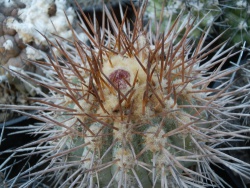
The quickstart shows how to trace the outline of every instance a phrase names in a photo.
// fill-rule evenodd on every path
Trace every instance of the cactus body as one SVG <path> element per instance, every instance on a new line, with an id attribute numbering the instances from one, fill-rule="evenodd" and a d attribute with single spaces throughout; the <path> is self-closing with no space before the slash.
<path id="1" fill-rule="evenodd" d="M 169 1 L 159 0 L 151 0 L 148 9 L 148 13 L 154 23 L 155 18 L 154 13 L 154 8 L 155 6 L 157 11 L 156 18 L 158 21 L 162 14 L 162 20 L 166 23 L 168 19 L 174 20 L 179 14 L 182 10 L 184 13 L 184 19 L 188 13 L 196 18 L 196 23 L 200 23 L 196 30 L 191 33 L 191 36 L 195 38 L 199 38 L 204 30 L 205 30 L 210 26 L 212 26 L 210 33 L 211 36 L 215 36 L 227 30 L 221 39 L 225 40 L 229 39 L 231 45 L 246 41 L 248 46 L 250 43 L 249 24 L 250 6 L 247 0 L 240 0 L 236 1 L 232 0 L 228 1 L 220 0 L 222 1 L 214 0 L 173 0 Z M 163 11 L 161 14 L 161 9 Z"/>
<path id="2" fill-rule="evenodd" d="M 41 64 L 53 73 L 50 80 L 36 80 L 50 89 L 51 96 L 40 100 L 41 107 L 40 114 L 35 117 L 45 122 L 33 127 L 35 132 L 44 133 L 44 138 L 24 147 L 32 153 L 40 152 L 44 154 L 42 159 L 31 168 L 19 173 L 19 178 L 28 176 L 29 180 L 25 185 L 29 185 L 38 180 L 46 182 L 46 177 L 52 178 L 50 185 L 65 187 L 191 187 L 222 186 L 221 180 L 218 176 L 209 166 L 210 162 L 233 166 L 233 171 L 249 177 L 250 173 L 250 165 L 231 157 L 219 149 L 223 146 L 227 149 L 233 149 L 225 144 L 233 139 L 243 138 L 240 133 L 249 129 L 237 125 L 232 125 L 226 121 L 230 117 L 237 117 L 238 114 L 231 114 L 227 104 L 233 103 L 234 92 L 227 92 L 227 83 L 223 84 L 212 90 L 207 86 L 216 79 L 221 79 L 236 70 L 208 72 L 210 68 L 225 61 L 222 55 L 230 51 L 219 47 L 207 52 L 211 44 L 204 46 L 204 38 L 200 39 L 197 46 L 193 48 L 192 41 L 187 36 L 194 26 L 188 21 L 184 22 L 179 18 L 170 29 L 165 29 L 165 35 L 161 37 L 159 33 L 153 35 L 143 26 L 142 19 L 144 14 L 145 4 L 136 13 L 136 19 L 133 31 L 129 30 L 124 21 L 120 26 L 112 17 L 110 12 L 106 9 L 105 13 L 113 30 L 114 34 L 91 25 L 96 35 L 92 36 L 86 31 L 92 46 L 83 43 L 76 38 L 67 48 L 63 39 L 58 38 L 58 46 L 55 46 L 62 56 L 52 58 Z M 207 55 L 214 50 L 219 50 L 211 60 L 206 60 Z M 40 171 L 34 171 L 37 167 L 47 164 L 46 168 Z M 186 33 L 181 39 L 177 36 Z M 39 143 L 35 148 L 30 146 Z M 15 178 L 8 181 L 12 184 Z M 21 152 L 22 148 L 14 151 Z"/>
<path id="3" fill-rule="evenodd" d="M 39 60 L 43 59 L 43 55 L 45 54 L 49 55 L 50 51 L 49 46 L 47 43 L 45 36 L 51 39 L 53 32 L 65 38 L 71 38 L 72 34 L 63 11 L 65 10 L 68 16 L 69 21 L 73 26 L 73 28 L 77 28 L 74 23 L 75 14 L 72 7 L 69 7 L 66 11 L 65 9 L 67 6 L 66 1 L 54 1 L 50 0 L 38 1 L 28 1 L 13 0 L 9 1 L 0 1 L 0 67 L 0 77 L 1 89 L 5 92 L 11 89 L 11 92 L 4 93 L 0 95 L 2 104 L 29 104 L 27 97 L 30 96 L 34 96 L 40 93 L 41 87 L 34 87 L 33 83 L 26 83 L 22 81 L 15 76 L 9 74 L 8 69 L 10 69 L 23 74 L 37 74 L 41 76 L 46 76 L 42 69 L 37 67 L 33 64 L 24 60 Z M 0 122 L 6 121 L 11 117 L 11 113 L 1 113 Z"/>

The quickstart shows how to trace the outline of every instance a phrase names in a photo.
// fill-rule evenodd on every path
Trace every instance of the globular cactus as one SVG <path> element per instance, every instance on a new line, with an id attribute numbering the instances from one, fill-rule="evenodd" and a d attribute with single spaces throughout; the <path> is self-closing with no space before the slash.
<path id="1" fill-rule="evenodd" d="M 250 15 L 250 5 L 249 1 L 245 0 L 238 0 L 234 1 L 232 0 L 230 1 L 223 1 L 221 2 L 221 6 L 223 9 L 223 13 L 221 23 L 219 26 L 221 32 L 222 31 L 227 30 L 227 31 L 223 38 L 227 38 L 226 39 L 230 38 L 232 43 L 234 44 L 242 41 L 246 41 L 246 45 L 249 46 L 250 44 L 250 19 L 249 21 Z"/>
<path id="2" fill-rule="evenodd" d="M 35 72 L 35 67 L 28 63 L 23 62 L 27 57 L 25 50 L 25 45 L 19 37 L 16 30 L 7 27 L 7 20 L 10 18 L 18 18 L 18 9 L 24 8 L 25 4 L 18 1 L 12 2 L 4 1 L 6 2 L 0 1 L 0 99 L 0 104 L 28 104 L 27 97 L 29 91 L 32 93 L 31 89 L 27 85 L 23 86 L 23 84 L 20 80 L 13 77 L 8 74 L 6 70 L 9 66 L 13 66 L 17 68 L 21 68 L 22 70 Z M 0 122 L 2 122 L 12 118 L 13 114 L 1 109 L 0 114 Z"/>
<path id="3" fill-rule="evenodd" d="M 68 39 L 72 38 L 72 32 L 67 22 L 64 12 L 68 15 L 68 20 L 72 25 L 74 29 L 77 29 L 74 19 L 76 16 L 72 7 L 65 8 L 67 7 L 66 1 L 55 1 L 51 0 L 37 1 L 28 1 L 13 0 L 9 1 L 0 1 L 0 77 L 0 82 L 4 92 L 11 90 L 11 92 L 4 93 L 0 96 L 3 103 L 10 104 L 28 104 L 27 97 L 37 95 L 35 94 L 40 94 L 40 87 L 34 87 L 34 85 L 30 83 L 26 83 L 22 82 L 14 76 L 9 74 L 8 69 L 12 69 L 19 73 L 22 72 L 38 74 L 44 76 L 46 75 L 41 68 L 36 67 L 35 65 L 25 60 L 39 60 L 43 59 L 42 52 L 49 54 L 50 50 L 43 35 L 44 35 L 51 39 L 53 33 Z M 6 118 L 0 118 L 0 122 L 7 120 Z M 25 100 L 17 100 L 18 96 Z M 5 113 L 1 113 L 1 116 L 9 115 Z M 15 99 L 10 102 L 7 98 Z M 83 41 L 84 35 L 81 35 Z"/>
<path id="4" fill-rule="evenodd" d="M 154 23 L 155 20 L 160 20 L 163 22 L 162 27 L 163 31 L 164 29 L 164 25 L 167 26 L 165 25 L 169 22 L 166 20 L 172 20 L 172 24 L 174 21 L 181 12 L 183 12 L 182 15 L 183 15 L 181 19 L 186 19 L 189 17 L 186 15 L 190 15 L 197 20 L 196 21 L 198 27 L 190 33 L 191 37 L 198 39 L 204 31 L 212 25 L 214 24 L 214 23 L 222 13 L 223 13 L 218 0 L 172 0 L 168 1 L 160 0 L 151 0 L 149 1 L 149 5 L 147 8 L 147 14 L 150 20 Z M 212 28 L 209 33 L 213 33 L 213 27 Z"/>
<path id="5" fill-rule="evenodd" d="M 199 23 L 199 27 L 191 33 L 191 36 L 197 39 L 201 36 L 202 32 L 212 25 L 212 29 L 210 31 L 210 35 L 216 35 L 225 31 L 227 31 L 221 39 L 224 40 L 230 39 L 231 44 L 229 45 L 234 45 L 240 42 L 247 41 L 247 47 L 250 43 L 249 37 L 250 38 L 249 30 L 250 26 L 249 18 L 250 14 L 250 6 L 248 0 L 228 0 L 230 1 L 224 0 L 172 0 L 168 1 L 160 0 L 151 0 L 147 11 L 150 18 L 154 23 L 154 19 L 159 20 L 161 16 L 164 23 L 168 19 L 174 20 L 179 14 L 182 10 L 184 13 L 183 19 L 185 19 L 187 14 L 191 14 L 191 15 L 196 17 L 196 23 Z M 154 13 L 154 6 L 156 9 L 156 17 L 155 19 Z"/>
<path id="6" fill-rule="evenodd" d="M 246 114 L 231 113 L 231 105 L 234 101 L 234 95 L 239 93 L 248 92 L 247 88 L 228 92 L 228 82 L 224 82 L 216 88 L 209 88 L 208 85 L 215 80 L 223 79 L 237 69 L 219 70 L 230 55 L 222 57 L 232 49 L 224 49 L 225 44 L 209 49 L 215 40 L 208 44 L 204 45 L 208 30 L 195 47 L 192 40 L 187 37 L 193 26 L 189 18 L 184 24 L 178 18 L 172 26 L 165 30 L 165 35 L 153 34 L 142 22 L 146 4 L 142 4 L 136 14 L 134 28 L 131 32 L 126 25 L 125 17 L 122 23 L 118 24 L 106 7 L 104 15 L 115 34 L 89 23 L 89 26 L 96 35 L 92 36 L 85 30 L 92 45 L 87 45 L 75 37 L 73 42 L 67 47 L 62 38 L 58 38 L 58 45 L 53 45 L 62 56 L 50 58 L 40 66 L 47 67 L 48 71 L 53 72 L 50 79 L 39 80 L 34 78 L 29 78 L 50 89 L 51 97 L 37 99 L 38 103 L 34 108 L 40 107 L 39 113 L 31 116 L 43 121 L 43 123 L 28 128 L 29 133 L 42 134 L 41 139 L 14 150 L 13 155 L 20 152 L 29 151 L 31 155 L 41 153 L 42 157 L 39 161 L 28 169 L 20 172 L 17 177 L 10 178 L 6 176 L 5 183 L 10 185 L 29 186 L 34 182 L 49 182 L 49 186 L 60 187 L 205 187 L 210 186 L 222 188 L 225 182 L 210 168 L 210 163 L 218 163 L 229 167 L 234 172 L 243 177 L 250 178 L 250 165 L 227 154 L 223 151 L 238 149 L 226 144 L 230 141 L 248 138 L 240 133 L 250 131 L 247 127 L 229 123 L 228 119 L 235 118 Z M 211 59 L 207 59 L 207 54 L 217 51 Z M 209 73 L 209 69 L 216 65 L 220 66 L 214 71 Z M 19 180 L 23 178 L 29 178 L 24 184 Z M 177 39 L 180 33 L 184 34 L 181 39 Z M 240 109 L 241 105 L 232 108 Z M 36 170 L 45 165 L 44 169 Z M 11 165 L 1 171 L 11 168 Z"/>

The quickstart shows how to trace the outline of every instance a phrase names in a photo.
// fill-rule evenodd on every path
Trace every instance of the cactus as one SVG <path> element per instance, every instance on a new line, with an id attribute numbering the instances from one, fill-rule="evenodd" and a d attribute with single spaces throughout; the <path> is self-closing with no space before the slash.
<path id="1" fill-rule="evenodd" d="M 28 58 L 27 57 L 25 51 L 25 46 L 14 29 L 8 28 L 6 24 L 9 18 L 18 18 L 18 9 L 24 8 L 25 4 L 21 3 L 20 1 L 12 2 L 5 1 L 5 2 L 0 1 L 0 104 L 29 104 L 27 97 L 30 93 L 30 95 L 34 94 L 28 85 L 24 85 L 20 80 L 10 76 L 6 70 L 9 66 L 13 66 L 21 68 L 26 71 L 35 71 L 35 67 L 30 64 L 25 64 L 24 59 Z M 14 114 L 1 109 L 0 112 L 0 123 L 8 120 L 14 116 Z"/>
<path id="2" fill-rule="evenodd" d="M 240 0 L 234 1 L 230 0 L 232 1 L 225 1 L 225 5 L 224 3 L 222 3 L 223 11 L 222 22 L 220 27 L 220 31 L 228 30 L 224 36 L 224 38 L 231 38 L 232 43 L 234 44 L 241 41 L 246 41 L 248 47 L 250 44 L 250 19 L 249 21 L 250 13 L 250 6 L 249 2 L 246 1 L 248 0 Z"/>
<path id="3" fill-rule="evenodd" d="M 49 54 L 49 47 L 43 35 L 51 38 L 53 32 L 65 38 L 69 38 L 72 37 L 72 33 L 68 25 L 63 11 L 67 6 L 66 2 L 62 1 L 45 0 L 43 1 L 26 1 L 14 0 L 8 1 L 0 0 L 0 67 L 0 76 L 1 92 L 0 96 L 2 104 L 30 104 L 26 97 L 30 96 L 34 96 L 37 94 L 41 94 L 41 87 L 36 87 L 31 83 L 23 82 L 15 76 L 9 74 L 8 70 L 9 68 L 20 73 L 25 73 L 30 74 L 34 73 L 44 77 L 48 73 L 44 73 L 42 69 L 29 62 L 25 61 L 25 59 L 36 60 L 41 60 L 43 57 L 42 52 Z M 73 8 L 69 7 L 65 12 L 67 13 L 69 21 L 75 30 L 77 28 L 74 23 L 75 14 Z M 0 122 L 6 121 L 12 117 L 11 113 L 7 113 L 1 110 L 0 117 Z M 39 19 L 36 18 L 39 14 Z M 81 37 L 85 38 L 82 34 Z"/>
<path id="4" fill-rule="evenodd" d="M 250 6 L 247 0 L 240 0 L 236 1 L 232 0 L 227 1 L 221 0 L 222 1 L 214 0 L 172 0 L 168 1 L 160 0 L 151 0 L 147 11 L 152 22 L 153 20 L 162 18 L 163 23 L 168 19 L 174 20 L 179 14 L 183 10 L 184 14 L 183 20 L 188 13 L 196 17 L 196 21 L 199 25 L 196 30 L 192 32 L 191 36 L 197 39 L 202 35 L 202 31 L 206 30 L 210 25 L 213 28 L 210 31 L 210 35 L 215 35 L 223 32 L 227 30 L 226 34 L 221 37 L 222 40 L 230 39 L 232 46 L 240 42 L 247 41 L 247 47 L 250 43 L 249 24 Z M 155 6 L 157 11 L 156 17 L 155 19 L 153 14 Z M 162 7 L 164 7 L 162 12 L 161 14 Z"/>
<path id="5" fill-rule="evenodd" d="M 139 10 L 135 11 L 136 17 L 133 32 L 128 29 L 125 20 L 119 25 L 106 8 L 105 14 L 115 34 L 99 28 L 89 22 L 89 26 L 96 35 L 92 36 L 84 29 L 91 43 L 90 47 L 75 37 L 71 44 L 61 38 L 57 38 L 57 45 L 50 43 L 62 55 L 57 57 L 53 52 L 53 58 L 47 58 L 47 62 L 41 62 L 41 66 L 46 67 L 48 71 L 52 72 L 50 79 L 29 78 L 50 89 L 51 97 L 37 99 L 38 103 L 33 108 L 40 109 L 38 115 L 32 116 L 45 122 L 28 128 L 28 131 L 43 135 L 41 139 L 14 150 L 2 152 L 14 152 L 13 155 L 25 151 L 29 151 L 31 155 L 42 153 L 42 158 L 35 164 L 28 169 L 20 172 L 17 177 L 10 178 L 6 177 L 6 184 L 24 186 L 29 186 L 34 182 L 49 182 L 49 186 L 60 187 L 201 187 L 214 186 L 223 187 L 223 180 L 210 168 L 209 163 L 219 163 L 230 167 L 232 171 L 248 179 L 250 175 L 250 165 L 226 154 L 224 150 L 241 149 L 226 145 L 230 141 L 241 139 L 247 139 L 240 133 L 250 131 L 247 127 L 229 123 L 228 119 L 237 117 L 245 114 L 231 113 L 233 98 L 236 93 L 248 92 L 247 88 L 227 92 L 228 82 L 223 83 L 216 88 L 212 89 L 208 87 L 211 82 L 225 77 L 237 69 L 223 70 L 219 69 L 230 55 L 222 57 L 233 49 L 224 49 L 224 44 L 208 50 L 217 39 L 206 45 L 203 44 L 209 31 L 200 39 L 197 46 L 193 46 L 193 41 L 187 37 L 193 26 L 190 18 L 184 24 L 179 17 L 171 27 L 166 28 L 164 36 L 159 33 L 153 34 L 142 22 L 146 5 L 142 4 Z M 211 59 L 207 61 L 207 55 L 218 50 Z M 215 65 L 220 65 L 213 73 L 208 70 Z M 29 180 L 24 183 L 17 180 L 28 177 Z M 0 170 L 4 171 L 12 166 L 10 165 Z M 46 165 L 45 169 L 39 170 L 42 165 Z M 182 39 L 178 39 L 179 34 L 183 34 Z M 242 108 L 240 104 L 233 109 Z"/>
<path id="6" fill-rule="evenodd" d="M 154 23 L 155 19 L 157 20 L 161 20 L 163 23 L 162 29 L 164 30 L 164 26 L 168 22 L 169 18 L 173 22 L 180 13 L 181 12 L 183 12 L 183 15 L 181 19 L 186 19 L 190 13 L 191 16 L 196 19 L 197 26 L 195 30 L 189 34 L 193 37 L 193 38 L 198 39 L 205 30 L 214 23 L 217 18 L 222 14 L 222 10 L 217 0 L 211 0 L 213 1 L 207 0 L 172 0 L 168 1 L 160 0 L 152 0 L 149 4 L 147 11 L 149 15 L 149 17 Z M 211 33 L 215 30 L 211 29 L 210 32 Z M 156 12 L 156 18 L 155 16 L 154 12 Z"/>

